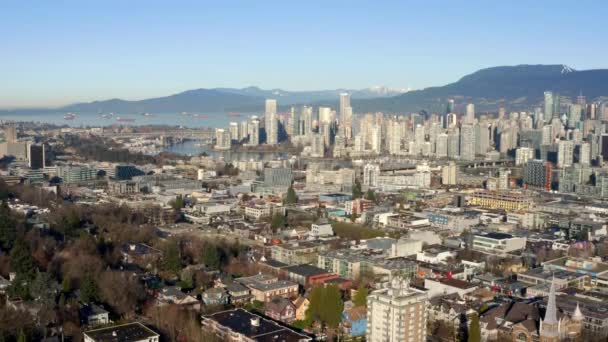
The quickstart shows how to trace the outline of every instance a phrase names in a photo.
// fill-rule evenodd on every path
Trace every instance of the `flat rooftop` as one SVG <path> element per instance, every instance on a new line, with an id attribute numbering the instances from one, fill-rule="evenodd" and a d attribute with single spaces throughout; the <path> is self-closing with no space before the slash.
<path id="1" fill-rule="evenodd" d="M 310 337 L 278 324 L 278 323 L 251 313 L 242 309 L 235 309 L 219 312 L 214 314 L 203 316 L 204 319 L 212 320 L 236 333 L 243 335 L 253 340 L 262 342 L 269 341 L 282 342 L 311 341 Z M 259 326 L 252 325 L 252 319 L 259 319 Z"/>
<path id="2" fill-rule="evenodd" d="M 132 323 L 92 330 L 85 332 L 86 335 L 95 341 L 112 342 L 124 342 L 145 340 L 152 337 L 157 337 L 159 335 L 139 322 Z"/>

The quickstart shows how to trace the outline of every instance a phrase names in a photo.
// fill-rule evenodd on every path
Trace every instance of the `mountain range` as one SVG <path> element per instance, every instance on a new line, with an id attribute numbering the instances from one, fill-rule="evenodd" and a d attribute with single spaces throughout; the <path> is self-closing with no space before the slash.
<path id="1" fill-rule="evenodd" d="M 282 110 L 297 105 L 327 105 L 337 109 L 340 93 L 347 92 L 351 94 L 353 108 L 356 113 L 378 111 L 400 113 L 414 112 L 424 110 L 431 112 L 443 112 L 447 99 L 454 99 L 460 111 L 466 103 L 475 103 L 477 111 L 496 111 L 498 107 L 503 106 L 510 110 L 526 110 L 541 104 L 544 91 L 550 90 L 567 99 L 582 94 L 589 100 L 604 99 L 608 98 L 608 69 L 601 69 L 577 71 L 564 65 L 519 65 L 495 67 L 479 70 L 447 85 L 411 91 L 397 90 L 384 87 L 376 87 L 360 90 L 344 89 L 313 91 L 288 91 L 280 89 L 263 90 L 257 87 L 249 87 L 240 89 L 230 88 L 195 89 L 168 96 L 135 101 L 116 99 L 75 104 L 48 110 L 69 112 L 162 113 L 195 112 L 193 113 L 242 111 L 247 112 L 263 112 L 264 100 L 268 98 L 276 98 Z"/>

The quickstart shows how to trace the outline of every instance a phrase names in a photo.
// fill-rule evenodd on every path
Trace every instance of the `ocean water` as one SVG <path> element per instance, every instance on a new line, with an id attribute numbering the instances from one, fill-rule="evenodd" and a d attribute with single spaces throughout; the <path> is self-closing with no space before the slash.
<path id="1" fill-rule="evenodd" d="M 140 114 L 133 113 L 129 114 L 120 113 L 116 113 L 111 117 L 104 117 L 99 113 L 75 113 L 74 119 L 67 121 L 64 117 L 67 113 L 63 112 L 27 113 L 4 113 L 0 112 L 0 121 L 30 122 L 45 123 L 60 125 L 67 125 L 73 127 L 95 127 L 117 125 L 129 125 L 133 126 L 142 125 L 158 125 L 181 126 L 191 128 L 218 128 L 227 127 L 230 122 L 240 122 L 246 120 L 253 115 L 261 115 L 257 113 L 239 113 L 238 116 L 230 116 L 226 113 L 196 113 L 184 115 L 180 113 L 151 113 L 147 116 Z M 122 121 L 117 120 L 118 117 L 133 120 L 132 122 Z"/>
<path id="2" fill-rule="evenodd" d="M 171 152 L 184 155 L 195 156 L 204 153 L 216 159 L 221 159 L 227 162 L 238 161 L 256 160 L 257 161 L 266 161 L 278 159 L 288 159 L 291 155 L 284 153 L 266 151 L 262 152 L 248 151 L 234 151 L 230 150 L 226 151 L 219 150 L 215 150 L 210 146 L 205 144 L 201 145 L 198 141 L 187 140 L 181 143 L 177 143 L 166 147 L 165 151 Z"/>

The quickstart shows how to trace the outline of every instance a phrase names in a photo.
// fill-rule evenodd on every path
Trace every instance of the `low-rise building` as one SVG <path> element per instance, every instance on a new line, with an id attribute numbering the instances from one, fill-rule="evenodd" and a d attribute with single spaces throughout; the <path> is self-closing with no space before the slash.
<path id="1" fill-rule="evenodd" d="M 296 297 L 298 293 L 298 284 L 291 281 L 284 280 L 280 280 L 275 276 L 264 274 L 259 274 L 254 276 L 238 278 L 234 280 L 250 289 L 253 299 L 266 303 L 278 296 L 290 299 Z"/>
<path id="2" fill-rule="evenodd" d="M 202 316 L 202 328 L 206 331 L 213 333 L 222 341 L 237 342 L 245 341 L 249 342 L 254 341 L 266 341 L 269 339 L 276 341 L 284 341 L 303 342 L 312 341 L 312 338 L 304 334 L 295 331 L 285 326 L 242 309 L 233 309 L 219 312 L 209 315 Z"/>
<path id="3" fill-rule="evenodd" d="M 112 341 L 131 342 L 158 342 L 161 337 L 157 333 L 138 322 L 137 322 L 91 330 L 84 332 L 84 342 L 108 342 Z"/>
<path id="4" fill-rule="evenodd" d="M 472 245 L 473 249 L 483 252 L 494 254 L 504 254 L 523 250 L 526 245 L 526 237 L 516 237 L 510 234 L 493 232 L 491 233 L 474 234 L 473 236 Z"/>

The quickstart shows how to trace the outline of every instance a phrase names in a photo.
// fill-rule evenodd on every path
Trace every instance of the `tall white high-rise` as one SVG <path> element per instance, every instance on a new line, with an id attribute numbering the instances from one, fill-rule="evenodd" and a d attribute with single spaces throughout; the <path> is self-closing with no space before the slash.
<path id="1" fill-rule="evenodd" d="M 248 136 L 249 132 L 249 128 L 248 126 L 249 124 L 247 120 L 245 120 L 240 123 L 239 136 L 239 141 L 245 140 Z"/>
<path id="2" fill-rule="evenodd" d="M 554 137 L 553 130 L 553 126 L 551 125 L 544 125 L 542 129 L 542 145 L 549 145 L 553 144 Z"/>
<path id="3" fill-rule="evenodd" d="M 301 133 L 304 135 L 308 135 L 312 134 L 313 124 L 313 108 L 308 106 L 302 106 L 300 114 L 301 120 L 303 121 L 304 125 L 304 131 Z"/>
<path id="4" fill-rule="evenodd" d="M 459 129 L 456 127 L 449 130 L 448 131 L 447 148 L 448 154 L 448 158 L 458 158 L 460 155 L 460 134 Z"/>
<path id="5" fill-rule="evenodd" d="M 515 164 L 517 165 L 521 165 L 525 164 L 530 160 L 534 159 L 534 149 L 530 147 L 521 147 L 517 149 L 516 148 L 516 153 Z"/>
<path id="6" fill-rule="evenodd" d="M 372 342 L 400 341 L 417 342 L 425 342 L 426 338 L 427 328 L 426 324 L 427 316 L 426 308 L 428 301 L 427 294 L 423 291 L 410 287 L 408 282 L 400 278 L 395 278 L 388 283 L 384 284 L 384 288 L 373 291 L 369 294 L 367 301 L 367 331 L 366 340 Z"/>
<path id="7" fill-rule="evenodd" d="M 557 167 L 568 167 L 573 164 L 574 146 L 574 142 L 565 140 L 560 140 L 558 144 L 558 158 Z"/>
<path id="8" fill-rule="evenodd" d="M 388 148 L 390 154 L 400 154 L 401 150 L 401 125 L 397 120 L 393 119 L 388 122 L 387 132 Z"/>
<path id="9" fill-rule="evenodd" d="M 591 148 L 589 143 L 585 142 L 580 145 L 579 156 L 579 163 L 586 166 L 590 165 L 591 161 Z"/>
<path id="10" fill-rule="evenodd" d="M 217 130 L 216 128 L 216 143 L 215 148 L 218 149 L 230 149 L 231 143 L 231 133 L 222 128 L 218 128 Z"/>
<path id="11" fill-rule="evenodd" d="M 448 156 L 448 134 L 444 133 L 441 133 L 437 135 L 437 137 L 435 150 L 435 154 L 437 158 L 447 158 Z"/>
<path id="12" fill-rule="evenodd" d="M 372 151 L 376 153 L 380 153 L 381 152 L 382 140 L 382 135 L 381 126 L 379 125 L 373 125 L 372 127 L 371 142 L 371 147 Z"/>
<path id="13" fill-rule="evenodd" d="M 460 137 L 460 155 L 461 159 L 466 160 L 475 160 L 475 135 L 476 137 L 474 126 L 470 124 L 465 124 L 461 126 Z"/>
<path id="14" fill-rule="evenodd" d="M 378 178 L 380 174 L 380 166 L 377 164 L 373 164 L 369 163 L 364 166 L 363 173 L 363 185 L 367 186 L 368 187 L 376 187 L 378 184 Z"/>
<path id="15" fill-rule="evenodd" d="M 471 103 L 468 103 L 466 107 L 466 111 L 464 123 L 469 124 L 470 124 L 474 123 L 475 117 L 475 105 Z"/>
<path id="16" fill-rule="evenodd" d="M 442 184 L 445 185 L 456 185 L 458 180 L 457 181 L 458 173 L 458 168 L 457 164 L 453 161 L 450 161 L 449 164 L 442 167 Z"/>
<path id="17" fill-rule="evenodd" d="M 259 133 L 260 129 L 260 122 L 256 116 L 254 116 L 251 121 L 251 125 L 248 125 L 249 133 L 248 131 L 249 139 L 248 145 L 255 146 L 259 145 L 260 143 Z"/>
<path id="18" fill-rule="evenodd" d="M 278 142 L 278 129 L 277 106 L 277 101 L 273 99 L 267 99 L 265 105 L 265 121 L 266 139 L 267 144 L 272 145 L 276 145 Z"/>
<path id="19" fill-rule="evenodd" d="M 549 91 L 545 91 L 544 94 L 544 114 L 543 116 L 545 120 L 545 122 L 550 122 L 553 117 L 554 113 L 554 97 L 553 92 Z"/>
<path id="20" fill-rule="evenodd" d="M 333 121 L 331 108 L 327 107 L 319 107 L 318 111 L 319 113 L 319 126 L 323 123 L 332 123 Z"/>
<path id="21" fill-rule="evenodd" d="M 341 93 L 340 96 L 340 109 L 339 107 L 340 112 L 340 116 L 339 120 L 340 122 L 344 122 L 346 118 L 346 108 L 350 108 L 351 107 L 350 100 L 350 94 L 346 93 Z M 352 107 L 351 109 L 351 114 L 352 112 Z"/>
<path id="22" fill-rule="evenodd" d="M 235 141 L 239 141 L 240 139 L 240 131 L 239 133 L 240 127 L 238 122 L 231 122 L 230 121 L 229 126 L 230 139 Z"/>

